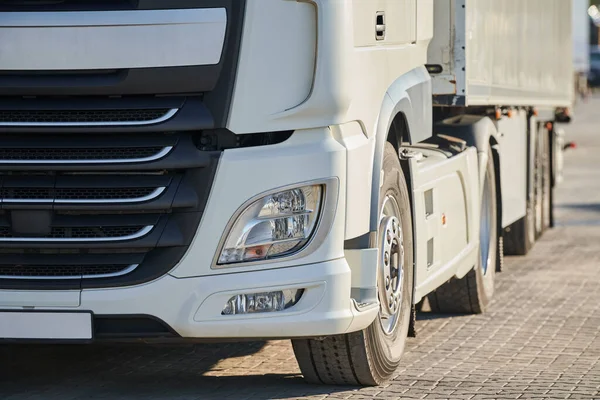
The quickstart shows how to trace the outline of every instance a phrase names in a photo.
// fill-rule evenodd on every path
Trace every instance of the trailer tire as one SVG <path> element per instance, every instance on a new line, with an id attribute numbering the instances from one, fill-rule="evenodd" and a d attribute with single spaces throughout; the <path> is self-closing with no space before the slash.
<path id="1" fill-rule="evenodd" d="M 497 226 L 497 210 L 496 183 L 493 159 L 490 152 L 484 183 L 484 188 L 481 201 L 482 207 L 480 241 L 480 254 L 477 264 L 466 276 L 461 279 L 454 278 L 430 294 L 428 298 L 432 312 L 443 313 L 483 313 L 486 309 L 494 294 L 494 282 L 500 241 Z"/>
<path id="2" fill-rule="evenodd" d="M 544 129 L 539 129 L 535 139 L 536 147 L 534 153 L 534 182 L 533 180 L 534 196 L 535 224 L 534 226 L 535 232 L 535 240 L 541 238 L 544 232 L 544 176 L 545 172 L 544 167 Z"/>
<path id="3" fill-rule="evenodd" d="M 523 256 L 527 255 L 535 243 L 535 232 L 532 206 L 528 203 L 526 212 L 526 216 L 520 219 L 503 230 L 504 242 L 504 254 L 514 256 Z"/>
<path id="4" fill-rule="evenodd" d="M 380 301 L 379 315 L 371 325 L 362 331 L 316 339 L 298 339 L 292 340 L 293 349 L 299 366 L 306 381 L 310 383 L 334 385 L 355 385 L 370 386 L 379 385 L 392 377 L 400 362 L 411 322 L 413 287 L 413 264 L 412 223 L 408 188 L 400 165 L 398 153 L 390 143 L 386 143 L 383 166 L 384 177 L 379 206 L 381 218 L 378 239 L 381 254 L 389 250 L 388 262 L 381 256 L 376 267 L 378 278 L 378 297 Z M 394 271 L 390 285 L 386 279 L 382 287 L 382 279 L 387 271 Z M 392 307 L 388 301 L 387 293 L 394 299 Z M 393 230 L 389 240 L 384 239 Z"/>

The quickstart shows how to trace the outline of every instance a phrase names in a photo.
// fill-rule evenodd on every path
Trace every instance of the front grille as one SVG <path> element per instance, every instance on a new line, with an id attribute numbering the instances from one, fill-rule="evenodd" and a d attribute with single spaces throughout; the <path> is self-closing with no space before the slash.
<path id="1" fill-rule="evenodd" d="M 191 133 L 172 132 L 167 134 L 151 133 L 104 134 L 100 133 L 70 134 L 60 133 L 0 134 L 0 288 L 17 289 L 70 289 L 126 286 L 143 283 L 164 275 L 178 263 L 191 243 L 206 204 L 220 152 L 199 151 Z M 111 162 L 128 158 L 130 162 Z"/>
<path id="2" fill-rule="evenodd" d="M 168 118 L 172 110 L 170 109 L 114 109 L 110 110 L 0 110 L 0 125 L 13 124 L 31 124 L 33 125 L 42 124 L 58 125 L 63 124 L 82 124 L 80 125 L 103 123 L 101 124 L 120 123 L 151 123 Z"/>

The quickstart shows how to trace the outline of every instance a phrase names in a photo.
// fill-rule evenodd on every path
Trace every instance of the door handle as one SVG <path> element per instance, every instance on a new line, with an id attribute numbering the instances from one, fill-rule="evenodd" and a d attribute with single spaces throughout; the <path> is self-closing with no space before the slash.
<path id="1" fill-rule="evenodd" d="M 376 15 L 376 40 L 380 41 L 385 39 L 386 34 L 385 13 L 386 12 L 377 12 Z"/>

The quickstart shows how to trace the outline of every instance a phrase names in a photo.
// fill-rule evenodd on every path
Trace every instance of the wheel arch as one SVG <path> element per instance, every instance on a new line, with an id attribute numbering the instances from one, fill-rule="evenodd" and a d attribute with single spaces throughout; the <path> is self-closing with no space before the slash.
<path id="1" fill-rule="evenodd" d="M 369 232 L 357 238 L 347 240 L 344 246 L 348 249 L 363 249 L 377 247 L 376 234 L 378 227 L 379 190 L 381 183 L 381 172 L 383 161 L 385 143 L 391 142 L 399 153 L 402 142 L 415 143 L 428 139 L 432 134 L 432 118 L 431 79 L 425 67 L 419 67 L 398 78 L 387 90 L 381 105 L 379 115 L 374 129 L 375 135 L 375 146 L 372 170 L 371 201 L 371 207 L 369 223 Z M 411 184 L 412 180 L 409 169 L 401 162 L 408 187 L 412 195 Z"/>
<path id="2" fill-rule="evenodd" d="M 380 188 L 383 177 L 381 173 L 383 162 L 385 144 L 390 142 L 399 154 L 403 143 L 411 144 L 420 142 L 432 136 L 432 112 L 431 79 L 425 67 L 420 67 L 404 75 L 395 81 L 386 92 L 375 127 L 375 146 L 372 170 L 371 203 L 369 226 L 369 232 L 357 238 L 345 241 L 345 249 L 359 249 L 377 248 L 377 234 L 379 219 Z M 400 160 L 401 167 L 403 172 L 409 193 L 409 207 L 414 217 L 414 204 L 412 178 L 412 171 L 408 162 Z M 417 274 L 413 264 L 413 288 L 415 287 Z M 416 254 L 416 241 L 413 240 L 413 253 Z M 413 238 L 416 237 L 414 222 L 412 228 Z M 410 330 L 414 336 L 414 326 L 411 322 Z"/>

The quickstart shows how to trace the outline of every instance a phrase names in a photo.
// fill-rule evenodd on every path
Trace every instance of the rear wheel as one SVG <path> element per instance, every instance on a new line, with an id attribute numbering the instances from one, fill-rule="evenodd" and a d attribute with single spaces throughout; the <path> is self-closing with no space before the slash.
<path id="1" fill-rule="evenodd" d="M 544 136 L 539 130 L 537 133 L 534 166 L 535 166 L 534 175 L 534 181 L 535 221 L 535 238 L 536 240 L 542 236 L 544 231 L 544 155 L 544 142 L 543 138 Z"/>
<path id="2" fill-rule="evenodd" d="M 499 243 L 497 224 L 497 204 L 495 170 L 491 150 L 490 152 L 483 187 L 481 202 L 480 243 L 480 255 L 477 265 L 462 279 L 453 279 L 432 293 L 428 297 L 432 312 L 457 313 L 483 313 L 494 294 L 494 282 L 497 262 Z"/>
<path id="3" fill-rule="evenodd" d="M 410 323 L 413 282 L 412 224 L 407 186 L 400 165 L 398 155 L 393 146 L 387 142 L 384 155 L 384 181 L 380 191 L 380 223 L 378 231 L 378 244 L 380 255 L 377 267 L 378 296 L 380 305 L 378 318 L 367 328 L 358 332 L 328 337 L 322 340 L 302 339 L 292 340 L 294 352 L 302 373 L 308 382 L 315 383 L 349 385 L 378 385 L 389 379 L 397 368 L 403 353 Z"/>

